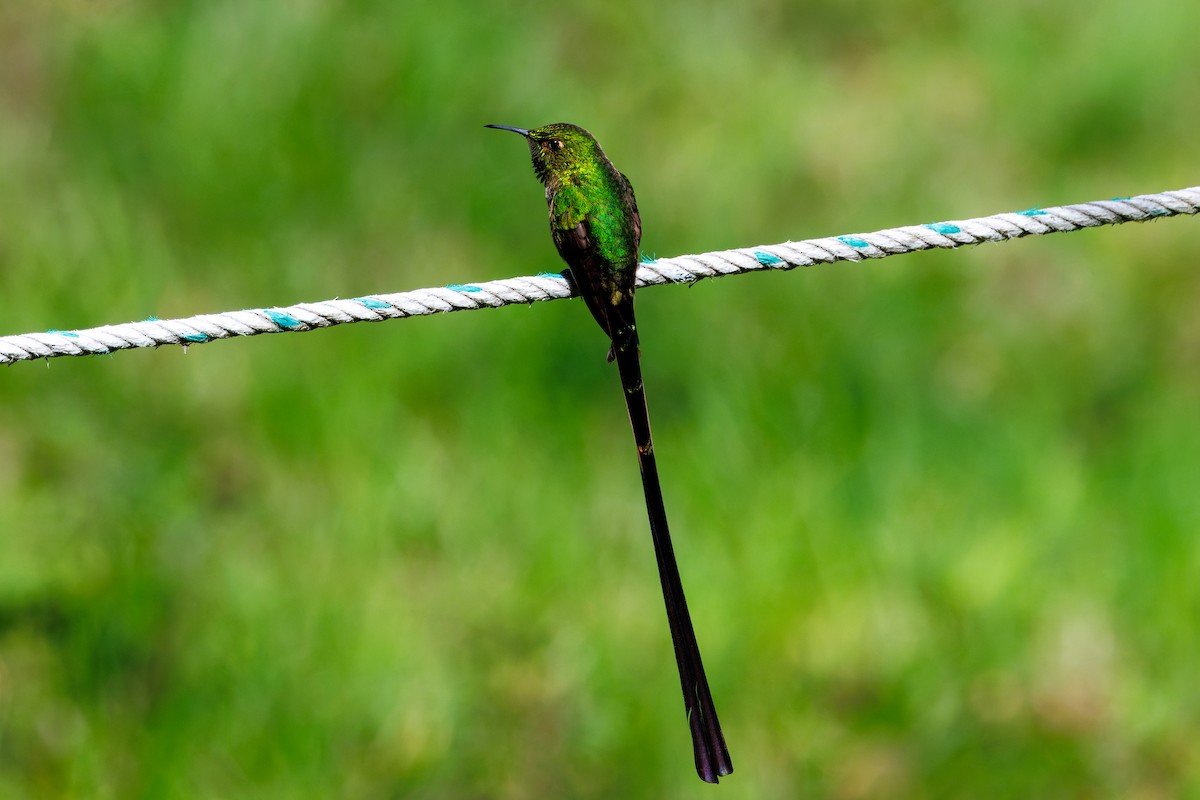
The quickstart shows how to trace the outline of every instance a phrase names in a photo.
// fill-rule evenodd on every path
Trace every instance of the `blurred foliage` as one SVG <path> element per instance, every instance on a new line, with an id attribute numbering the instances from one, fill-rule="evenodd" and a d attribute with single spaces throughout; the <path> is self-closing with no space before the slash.
<path id="1" fill-rule="evenodd" d="M 601 336 L 578 302 L 311 333 L 12 367 L 0 377 L 0 796 L 61 798 L 332 797 L 683 797 L 698 794 L 627 424 Z M 1043 3 L 817 2 L 520 4 L 48 0 L 0 3 L 0 332 L 11 333 L 323 299 L 559 269 L 523 147 L 481 125 L 573 121 L 592 129 L 638 190 L 648 254 L 673 255 L 1166 189 L 1196 184 L 1200 6 L 1164 0 Z M 724 797 L 1175 797 L 1200 794 L 1200 579 L 1200 314 L 1200 229 L 1189 219 L 646 292 L 640 296 L 645 367 L 677 551 L 736 771 L 718 790 Z"/>

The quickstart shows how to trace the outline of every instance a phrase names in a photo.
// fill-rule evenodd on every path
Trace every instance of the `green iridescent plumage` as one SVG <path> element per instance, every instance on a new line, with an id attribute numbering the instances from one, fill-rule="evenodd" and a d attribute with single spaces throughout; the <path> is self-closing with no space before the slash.
<path id="1" fill-rule="evenodd" d="M 507 128 L 526 136 L 535 174 L 545 186 L 551 233 L 559 254 L 569 266 L 578 291 L 603 330 L 615 341 L 625 326 L 632 326 L 632 302 L 642 224 L 631 184 L 615 167 L 588 131 L 565 122 L 530 130 Z"/>
<path id="2" fill-rule="evenodd" d="M 558 123 L 530 130 L 498 125 L 486 126 L 513 131 L 527 138 L 536 177 L 545 185 L 551 233 L 559 254 L 568 265 L 572 284 L 611 341 L 609 360 L 616 360 L 637 448 L 650 524 L 693 745 L 697 772 L 703 780 L 714 783 L 733 769 L 708 686 L 673 551 L 656 466 L 638 350 L 638 337 L 634 314 L 634 289 L 642 224 L 630 181 L 614 167 L 590 132 L 572 124 Z"/>

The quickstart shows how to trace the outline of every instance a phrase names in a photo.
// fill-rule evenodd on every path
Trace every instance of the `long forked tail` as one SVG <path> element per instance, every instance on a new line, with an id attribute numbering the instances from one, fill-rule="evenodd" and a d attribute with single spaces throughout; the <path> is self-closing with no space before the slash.
<path id="1" fill-rule="evenodd" d="M 613 351 L 619 372 L 637 448 L 650 525 L 668 619 L 693 743 L 697 773 L 706 782 L 717 783 L 719 776 L 730 774 L 733 769 L 713 702 L 690 617 L 671 541 L 655 460 L 645 394 L 640 369 L 636 330 L 631 323 L 614 336 Z"/>

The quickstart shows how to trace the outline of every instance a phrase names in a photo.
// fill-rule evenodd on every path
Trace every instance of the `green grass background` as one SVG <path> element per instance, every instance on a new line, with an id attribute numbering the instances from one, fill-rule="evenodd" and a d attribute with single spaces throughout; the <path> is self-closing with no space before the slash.
<path id="1" fill-rule="evenodd" d="M 1200 226 L 1181 219 L 971 249 L 654 289 L 639 295 L 644 362 L 666 495 L 685 583 L 736 773 L 714 789 L 695 778 L 627 421 L 602 337 L 579 302 L 567 302 L 96 358 L 18 364 L 0 373 L 0 797 L 69 798 L 1015 797 L 1158 799 L 1200 795 Z M 467 3 L 48 0 L 0 3 L 0 333 L 68 329 L 559 270 L 523 144 L 481 125 L 573 121 L 591 129 L 637 188 L 648 255 L 671 256 L 1196 185 L 1200 6 L 1175 0 L 980 3 L 923 1 Z"/>

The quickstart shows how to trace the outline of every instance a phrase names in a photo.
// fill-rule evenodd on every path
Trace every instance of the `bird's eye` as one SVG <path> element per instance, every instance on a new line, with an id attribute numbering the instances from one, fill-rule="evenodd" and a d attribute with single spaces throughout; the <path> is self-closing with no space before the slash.
<path id="1" fill-rule="evenodd" d="M 549 146 L 551 150 L 556 151 L 560 151 L 564 148 L 564 144 L 562 140 L 556 139 L 551 139 L 549 142 Z"/>

